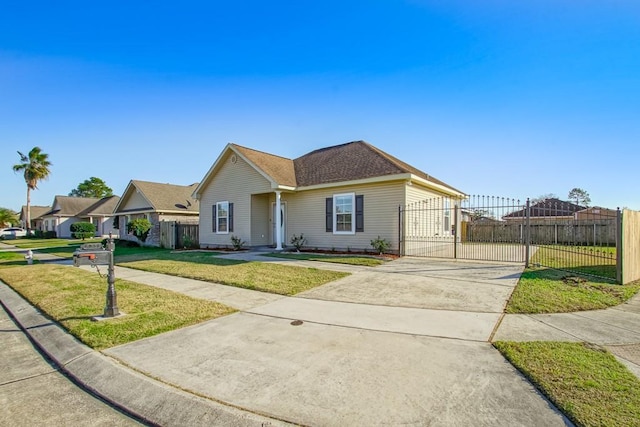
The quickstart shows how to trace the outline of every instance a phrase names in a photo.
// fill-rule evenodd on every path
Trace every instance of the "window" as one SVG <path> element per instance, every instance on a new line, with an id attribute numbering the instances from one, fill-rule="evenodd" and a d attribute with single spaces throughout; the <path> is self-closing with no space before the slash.
<path id="1" fill-rule="evenodd" d="M 355 233 L 354 226 L 353 216 L 354 212 L 354 194 L 343 194 L 339 195 L 334 195 L 334 214 L 333 218 L 334 228 L 334 233 L 338 234 L 345 233 L 351 234 Z"/>
<path id="2" fill-rule="evenodd" d="M 326 231 L 336 234 L 351 234 L 364 231 L 364 195 L 355 195 L 353 192 L 348 194 L 338 194 L 326 199 Z"/>
<path id="3" fill-rule="evenodd" d="M 233 232 L 233 203 L 226 201 L 218 202 L 213 206 L 213 231 L 219 234 L 228 234 L 229 232 Z"/>
<path id="4" fill-rule="evenodd" d="M 449 234 L 452 230 L 451 229 L 451 215 L 450 200 L 446 199 L 445 198 L 443 206 L 444 218 L 443 227 L 443 231 L 445 235 Z"/>

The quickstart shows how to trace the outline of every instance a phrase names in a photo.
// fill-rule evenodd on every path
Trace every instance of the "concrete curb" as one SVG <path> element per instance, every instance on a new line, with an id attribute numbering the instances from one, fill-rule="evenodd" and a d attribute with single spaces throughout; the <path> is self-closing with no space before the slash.
<path id="1" fill-rule="evenodd" d="M 292 425 L 285 422 L 259 415 L 194 395 L 164 384 L 130 369 L 115 360 L 89 348 L 75 339 L 54 322 L 47 318 L 4 283 L 0 281 L 0 302 L 34 344 L 55 363 L 60 370 L 81 386 L 101 399 L 140 420 L 151 425 L 174 426 L 263 426 Z"/>

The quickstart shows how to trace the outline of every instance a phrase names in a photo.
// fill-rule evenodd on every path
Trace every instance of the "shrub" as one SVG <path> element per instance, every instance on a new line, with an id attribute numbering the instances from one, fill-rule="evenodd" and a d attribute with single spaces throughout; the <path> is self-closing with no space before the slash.
<path id="1" fill-rule="evenodd" d="M 47 230 L 49 231 L 44 232 L 44 236 L 42 236 L 46 239 L 55 239 L 57 236 L 56 231 L 52 230 Z"/>
<path id="2" fill-rule="evenodd" d="M 379 236 L 378 235 L 376 239 L 372 239 L 370 243 L 373 248 L 381 255 L 386 251 L 388 250 L 390 246 L 390 242 L 387 240 Z"/>
<path id="3" fill-rule="evenodd" d="M 244 245 L 247 243 L 241 240 L 241 238 L 234 235 L 232 235 L 231 238 L 231 240 L 234 250 L 241 250 Z"/>
<path id="4" fill-rule="evenodd" d="M 290 242 L 296 249 L 299 252 L 301 248 L 305 245 L 307 240 L 306 239 L 301 232 L 300 236 L 293 235 Z"/>
<path id="5" fill-rule="evenodd" d="M 145 218 L 139 218 L 127 223 L 127 232 L 132 234 L 137 237 L 140 241 L 144 242 L 145 241 L 152 226 L 151 222 Z"/>
<path id="6" fill-rule="evenodd" d="M 85 240 L 87 238 L 94 237 L 96 229 L 95 225 L 89 222 L 77 222 L 70 225 L 70 230 L 74 238 L 79 239 Z"/>

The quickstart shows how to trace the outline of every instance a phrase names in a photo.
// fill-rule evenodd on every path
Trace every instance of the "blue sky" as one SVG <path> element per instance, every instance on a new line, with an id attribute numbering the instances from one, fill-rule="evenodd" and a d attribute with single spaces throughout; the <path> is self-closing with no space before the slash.
<path id="1" fill-rule="evenodd" d="M 640 209 L 640 193 L 637 189 L 640 133 L 640 3 L 633 1 L 427 1 L 297 1 L 177 2 L 8 1 L 0 5 L 0 206 L 17 210 L 26 202 L 26 185 L 10 167 L 20 161 L 17 153 L 39 145 L 53 163 L 51 177 L 32 193 L 33 205 L 50 205 L 55 195 L 65 195 L 90 176 L 100 177 L 119 195 L 131 179 L 187 185 L 200 180 L 229 141 L 292 159 L 319 148 L 362 139 L 469 194 L 490 195 L 523 199 L 553 193 L 564 199 L 574 186 L 587 190 L 594 205 Z"/>

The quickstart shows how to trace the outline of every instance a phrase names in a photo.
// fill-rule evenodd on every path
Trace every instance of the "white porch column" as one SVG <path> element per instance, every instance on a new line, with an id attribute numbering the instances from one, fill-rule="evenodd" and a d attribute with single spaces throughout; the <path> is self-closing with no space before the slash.
<path id="1" fill-rule="evenodd" d="M 276 190 L 276 207 L 275 205 L 276 214 L 274 219 L 276 222 L 276 250 L 282 250 L 282 225 L 281 202 L 281 192 Z"/>

